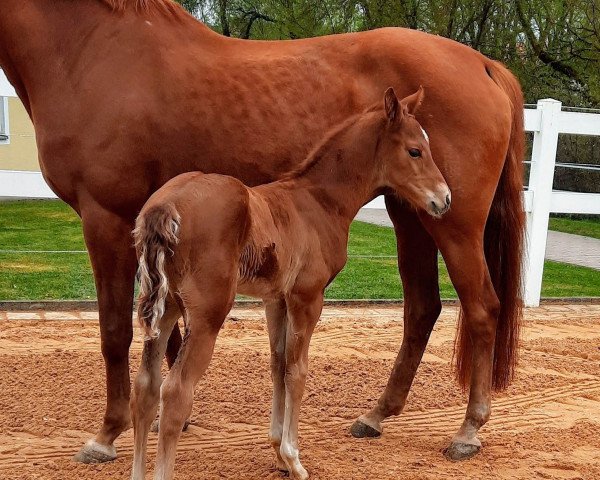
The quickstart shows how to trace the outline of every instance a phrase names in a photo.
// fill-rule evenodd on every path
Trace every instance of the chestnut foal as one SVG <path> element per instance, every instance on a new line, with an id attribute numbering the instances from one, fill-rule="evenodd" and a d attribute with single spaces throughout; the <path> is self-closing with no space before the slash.
<path id="1" fill-rule="evenodd" d="M 218 333 L 232 305 L 236 292 L 264 299 L 271 347 L 271 365 L 274 388 L 270 440 L 277 455 L 277 466 L 296 479 L 308 479 L 308 473 L 300 463 L 297 437 L 300 405 L 306 380 L 309 341 L 322 309 L 324 290 L 346 263 L 349 227 L 358 210 L 378 193 L 393 193 L 436 217 L 441 216 L 450 206 L 450 190 L 432 159 L 426 134 L 413 115 L 423 99 L 423 88 L 400 101 L 391 87 L 386 91 L 384 101 L 332 129 L 298 170 L 282 180 L 252 188 L 229 176 L 186 173 L 172 179 L 150 197 L 138 217 L 134 233 L 140 268 L 139 320 L 146 333 L 142 363 L 136 379 L 131 403 L 135 436 L 132 479 L 144 479 L 147 437 L 160 397 L 161 409 L 155 479 L 165 480 L 173 477 L 176 445 L 191 408 L 194 387 L 207 368 Z M 177 359 L 161 386 L 160 367 L 172 329 L 181 311 L 184 316 L 186 335 Z"/>

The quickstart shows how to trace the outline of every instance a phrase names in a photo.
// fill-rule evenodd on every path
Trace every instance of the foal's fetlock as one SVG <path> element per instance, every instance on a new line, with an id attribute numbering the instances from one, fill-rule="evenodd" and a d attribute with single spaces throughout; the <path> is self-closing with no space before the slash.
<path id="1" fill-rule="evenodd" d="M 284 470 L 289 472 L 290 478 L 294 480 L 306 480 L 309 478 L 309 474 L 300 462 L 299 457 L 299 453 L 298 449 L 289 445 L 282 444 L 280 448 L 280 454 L 283 461 L 287 468 Z"/>
<path id="2" fill-rule="evenodd" d="M 281 439 L 274 439 L 270 438 L 270 442 L 275 452 L 276 456 L 276 467 L 278 471 L 284 472 L 288 472 L 289 470 L 288 466 L 282 457 L 280 450 L 281 448 Z"/>
<path id="3" fill-rule="evenodd" d="M 158 417 L 153 420 L 153 421 L 151 425 L 150 430 L 152 433 L 157 433 L 159 432 L 159 428 L 160 418 Z M 191 419 L 189 418 L 187 419 L 186 419 L 182 428 L 182 432 L 186 432 L 188 428 L 191 423 Z"/>

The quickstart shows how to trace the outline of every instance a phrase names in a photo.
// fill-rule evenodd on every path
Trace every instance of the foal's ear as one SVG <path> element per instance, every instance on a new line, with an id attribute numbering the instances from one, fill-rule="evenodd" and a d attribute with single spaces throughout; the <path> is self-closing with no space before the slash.
<path id="1" fill-rule="evenodd" d="M 390 122 L 394 122 L 401 114 L 399 101 L 393 88 L 389 87 L 385 92 L 384 101 L 386 116 Z"/>
<path id="2" fill-rule="evenodd" d="M 406 97 L 400 101 L 403 112 L 414 115 L 419 108 L 424 98 L 424 89 L 422 84 L 417 91 L 413 94 Z"/>

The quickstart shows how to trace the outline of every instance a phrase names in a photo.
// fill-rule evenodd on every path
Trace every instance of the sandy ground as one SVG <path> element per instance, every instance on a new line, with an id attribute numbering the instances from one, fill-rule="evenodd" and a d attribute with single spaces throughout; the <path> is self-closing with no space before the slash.
<path id="1" fill-rule="evenodd" d="M 347 433 L 352 421 L 376 401 L 385 384 L 402 335 L 401 312 L 396 309 L 327 308 L 312 342 L 310 371 L 300 425 L 302 458 L 313 479 L 421 479 L 487 478 L 600 479 L 600 306 L 558 306 L 529 310 L 518 380 L 507 392 L 494 397 L 492 418 L 480 433 L 484 448 L 476 458 L 464 463 L 449 463 L 440 453 L 462 421 L 466 398 L 452 380 L 449 364 L 457 309 L 445 307 L 417 376 L 404 415 L 387 421 L 382 439 L 357 441 Z M 70 458 L 98 427 L 104 403 L 104 379 L 96 314 L 0 312 L 0 479 L 128 479 L 132 455 L 132 430 L 117 440 L 119 459 L 109 465 L 77 465 Z M 177 479 L 277 479 L 282 477 L 274 468 L 274 456 L 267 441 L 270 407 L 269 357 L 265 325 L 260 310 L 232 311 L 237 320 L 229 320 L 220 335 L 213 362 L 197 389 L 191 427 L 180 440 L 177 461 Z M 140 333 L 136 330 L 132 356 L 132 374 L 140 361 Z M 157 437 L 151 433 L 149 465 L 152 469 Z"/>

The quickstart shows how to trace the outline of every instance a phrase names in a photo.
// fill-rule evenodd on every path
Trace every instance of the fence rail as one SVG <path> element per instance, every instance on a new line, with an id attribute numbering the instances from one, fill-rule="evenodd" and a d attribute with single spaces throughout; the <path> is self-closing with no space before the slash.
<path id="1" fill-rule="evenodd" d="M 553 191 L 554 170 L 557 166 L 582 167 L 596 170 L 599 166 L 556 164 L 556 156 L 559 134 L 570 134 L 600 136 L 600 114 L 596 113 L 573 111 L 563 111 L 561 102 L 551 99 L 539 100 L 535 108 L 524 108 L 525 131 L 534 132 L 532 155 L 531 160 L 527 162 L 531 166 L 529 181 L 524 192 L 524 200 L 527 217 L 527 251 L 524 264 L 525 302 L 526 306 L 538 306 L 540 300 L 549 217 L 551 213 L 600 214 L 600 194 L 558 191 Z M 39 172 L 12 171 L 0 170 L 0 198 L 57 198 L 44 181 Z M 378 197 L 365 207 L 383 209 L 385 205 L 382 197 Z"/>
<path id="2" fill-rule="evenodd" d="M 527 251 L 524 268 L 525 292 L 524 300 L 527 306 L 538 306 L 540 301 L 549 217 L 552 213 L 600 214 L 600 194 L 558 191 L 553 191 L 553 185 L 559 134 L 570 134 L 600 136 L 600 114 L 584 112 L 562 111 L 562 103 L 552 99 L 539 100 L 535 109 L 525 109 L 525 130 L 534 133 L 529 183 L 525 196 L 525 208 L 527 215 Z"/>

